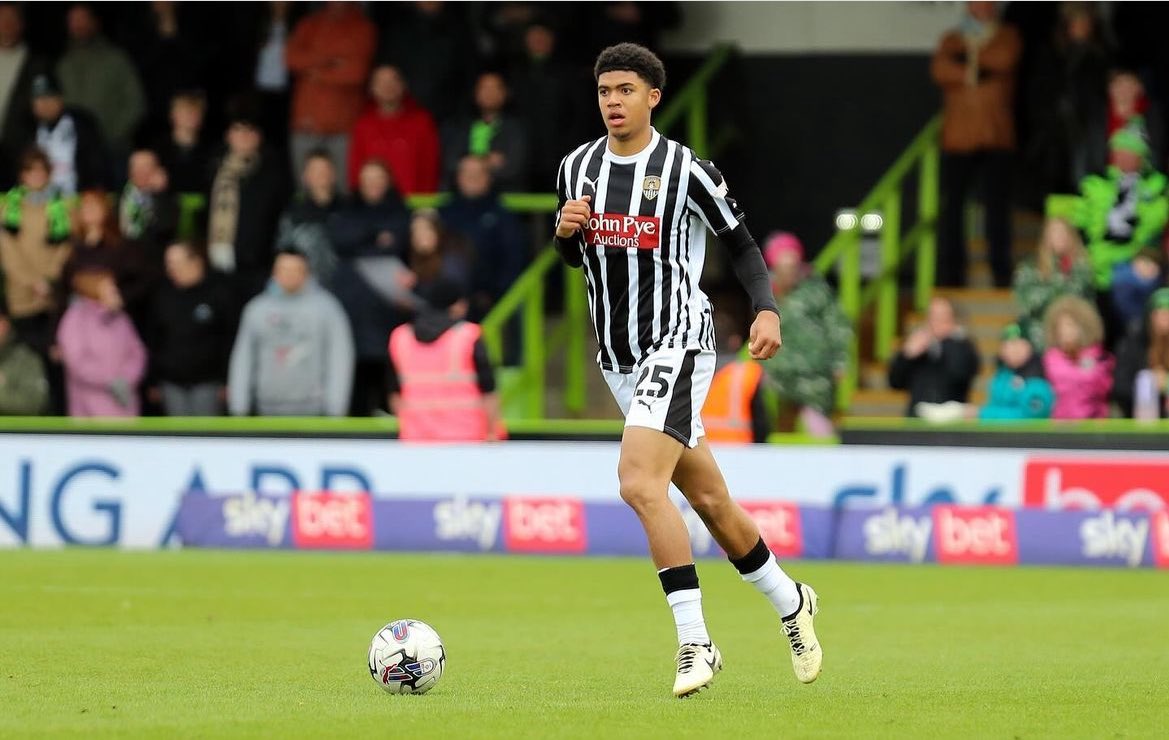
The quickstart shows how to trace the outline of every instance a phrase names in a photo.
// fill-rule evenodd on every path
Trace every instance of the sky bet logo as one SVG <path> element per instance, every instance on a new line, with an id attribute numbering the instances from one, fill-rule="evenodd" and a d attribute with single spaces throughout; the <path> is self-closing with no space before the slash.
<path id="1" fill-rule="evenodd" d="M 615 248 L 657 249 L 660 244 L 660 219 L 652 216 L 634 216 L 622 214 L 614 214 L 598 213 L 591 216 L 588 221 L 584 232 L 586 244 L 596 247 Z"/>
<path id="2" fill-rule="evenodd" d="M 932 522 L 929 514 L 917 515 L 899 513 L 898 510 L 890 508 L 867 518 L 863 524 L 863 532 L 865 553 L 883 558 L 903 556 L 911 562 L 920 563 L 925 561 L 929 546 L 932 529 Z"/>
<path id="3" fill-rule="evenodd" d="M 1130 567 L 1136 567 L 1141 564 L 1149 534 L 1149 519 L 1119 517 L 1111 511 L 1104 511 L 1099 515 L 1085 519 L 1081 524 L 1079 530 L 1082 554 L 1087 558 L 1098 559 L 1121 559 Z"/>

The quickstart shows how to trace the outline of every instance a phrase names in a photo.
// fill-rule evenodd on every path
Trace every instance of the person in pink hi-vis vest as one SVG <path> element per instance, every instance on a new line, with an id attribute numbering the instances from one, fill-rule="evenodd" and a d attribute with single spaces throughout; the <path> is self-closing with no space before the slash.
<path id="1" fill-rule="evenodd" d="M 458 284 L 442 279 L 417 291 L 427 304 L 412 323 L 397 327 L 390 335 L 388 384 L 390 408 L 399 419 L 399 438 L 405 441 L 496 441 L 503 437 L 493 371 L 477 324 L 461 321 L 469 305 Z"/>
<path id="2" fill-rule="evenodd" d="M 57 342 L 65 372 L 69 415 L 73 417 L 134 417 L 140 414 L 138 387 L 144 375 L 147 358 L 146 351 L 129 317 L 122 308 L 122 300 L 112 276 L 104 273 L 98 287 L 98 300 L 76 295 L 65 312 L 57 331 Z"/>

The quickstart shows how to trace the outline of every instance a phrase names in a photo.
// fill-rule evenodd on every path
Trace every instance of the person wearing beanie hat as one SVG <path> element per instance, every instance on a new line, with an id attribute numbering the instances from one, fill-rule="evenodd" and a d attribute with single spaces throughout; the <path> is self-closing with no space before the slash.
<path id="1" fill-rule="evenodd" d="M 31 84 L 32 112 L 35 123 L 25 142 L 25 146 L 37 146 L 46 152 L 51 163 L 51 184 L 62 196 L 70 196 L 87 189 L 107 189 L 111 182 L 109 157 L 106 145 L 94 116 L 82 108 L 66 104 L 60 84 L 51 73 L 41 73 L 34 77 Z"/>
<path id="2" fill-rule="evenodd" d="M 1152 293 L 1147 303 L 1147 309 L 1144 321 L 1133 327 L 1118 347 L 1113 398 L 1126 416 L 1145 419 L 1169 416 L 1169 288 L 1162 287 Z"/>
<path id="3" fill-rule="evenodd" d="M 853 329 L 829 285 L 819 276 L 813 273 L 805 262 L 803 246 L 795 235 L 783 231 L 769 235 L 763 245 L 764 262 L 770 270 L 772 288 L 779 309 L 785 320 L 784 350 L 762 364 L 770 389 L 775 391 L 782 403 L 778 431 L 792 431 L 796 413 L 806 429 L 815 436 L 829 436 L 834 432 L 830 418 L 834 410 L 836 385 L 848 366 Z"/>
<path id="4" fill-rule="evenodd" d="M 1054 390 L 1044 376 L 1043 364 L 1030 339 L 1029 323 L 1024 319 L 1006 326 L 1001 333 L 1001 342 L 996 363 L 996 371 L 989 384 L 986 404 L 982 407 L 953 401 L 940 404 L 918 403 L 915 410 L 918 416 L 932 422 L 951 422 L 962 418 L 999 421 L 1046 419 L 1050 417 L 1054 402 Z"/>

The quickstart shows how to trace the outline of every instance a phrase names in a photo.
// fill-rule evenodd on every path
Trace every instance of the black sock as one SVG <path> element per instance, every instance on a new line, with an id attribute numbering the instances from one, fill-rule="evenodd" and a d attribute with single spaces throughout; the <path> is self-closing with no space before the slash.
<path id="1" fill-rule="evenodd" d="M 741 575 L 752 573 L 760 569 L 768 562 L 771 552 L 761 537 L 756 544 L 747 554 L 740 558 L 731 558 L 730 561 Z"/>
<path id="2" fill-rule="evenodd" d="M 695 564 L 691 564 L 663 569 L 657 572 L 664 591 L 667 595 L 677 591 L 700 588 Z"/>

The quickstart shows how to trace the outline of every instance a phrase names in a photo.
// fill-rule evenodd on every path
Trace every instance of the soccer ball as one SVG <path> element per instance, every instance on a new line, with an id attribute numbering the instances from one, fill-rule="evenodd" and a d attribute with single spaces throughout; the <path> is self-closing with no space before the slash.
<path id="1" fill-rule="evenodd" d="M 445 650 L 440 637 L 432 627 L 418 620 L 404 619 L 389 623 L 374 635 L 369 651 L 368 665 L 371 676 L 384 691 L 393 694 L 422 694 L 433 688 L 443 674 L 446 659 Z"/>

